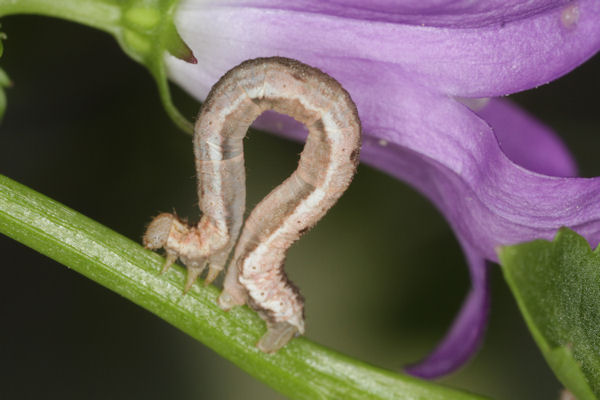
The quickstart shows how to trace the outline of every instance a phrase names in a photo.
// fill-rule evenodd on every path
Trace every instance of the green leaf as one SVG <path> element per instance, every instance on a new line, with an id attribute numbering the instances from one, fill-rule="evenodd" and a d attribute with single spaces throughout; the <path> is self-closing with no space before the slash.
<path id="1" fill-rule="evenodd" d="M 213 286 L 195 285 L 185 297 L 182 292 L 185 275 L 182 267 L 174 266 L 166 275 L 158 275 L 165 259 L 134 242 L 70 209 L 0 174 L 0 232 L 44 254 L 136 303 L 205 344 L 249 373 L 292 399 L 363 399 L 434 400 L 476 400 L 482 397 L 451 389 L 432 383 L 386 371 L 346 357 L 303 338 L 294 339 L 285 348 L 271 355 L 260 352 L 254 345 L 265 331 L 265 324 L 255 313 L 246 307 L 239 307 L 225 313 L 216 304 L 218 290 Z"/>
<path id="2" fill-rule="evenodd" d="M 530 330 L 548 363 L 558 378 L 575 396 L 579 400 L 600 399 L 600 247 L 593 252 L 585 239 L 569 229 L 563 228 L 558 233 L 553 241 L 540 240 L 499 249 L 499 256 L 504 274 Z"/>

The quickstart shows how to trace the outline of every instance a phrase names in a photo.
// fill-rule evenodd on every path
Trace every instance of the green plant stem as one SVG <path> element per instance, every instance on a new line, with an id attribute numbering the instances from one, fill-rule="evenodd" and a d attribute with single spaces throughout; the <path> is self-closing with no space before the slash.
<path id="1" fill-rule="evenodd" d="M 121 8 L 117 1 L 111 0 L 0 0 L 0 16 L 4 16 L 16 14 L 35 14 L 56 17 L 80 23 L 103 30 L 117 36 L 119 28 L 119 22 L 121 18 Z"/>
<path id="2" fill-rule="evenodd" d="M 295 339 L 274 355 L 263 354 L 254 345 L 265 330 L 264 322 L 252 311 L 245 307 L 238 307 L 229 312 L 222 311 L 216 304 L 217 291 L 216 287 L 195 285 L 187 295 L 181 295 L 185 278 L 183 269 L 177 265 L 164 275 L 157 274 L 165 259 L 134 242 L 74 211 L 0 174 L 0 232 L 44 254 L 138 304 L 205 344 L 252 375 L 293 399 L 379 399 L 476 400 L 482 397 L 450 389 L 428 382 L 382 370 L 344 356 L 302 338 Z"/>

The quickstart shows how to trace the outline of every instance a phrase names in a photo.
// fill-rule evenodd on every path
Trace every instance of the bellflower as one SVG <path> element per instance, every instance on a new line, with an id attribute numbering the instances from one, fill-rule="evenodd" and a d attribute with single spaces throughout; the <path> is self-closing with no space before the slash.
<path id="1" fill-rule="evenodd" d="M 167 66 L 171 78 L 201 101 L 223 73 L 247 58 L 278 55 L 294 58 L 324 70 L 341 82 L 356 102 L 365 133 L 361 160 L 413 185 L 436 205 L 457 235 L 469 265 L 472 288 L 446 337 L 424 361 L 407 369 L 412 374 L 424 377 L 438 377 L 462 365 L 476 349 L 485 329 L 488 312 L 487 261 L 497 261 L 495 247 L 541 238 L 551 238 L 560 226 L 569 226 L 596 245 L 600 239 L 600 178 L 576 178 L 575 164 L 561 141 L 546 127 L 503 99 L 488 99 L 539 86 L 563 75 L 596 53 L 600 47 L 600 1 L 534 0 L 489 0 L 484 2 L 419 0 L 335 1 L 307 0 L 182 0 L 175 15 L 175 26 L 198 60 L 196 66 L 168 55 Z M 305 130 L 286 117 L 271 113 L 260 118 L 254 126 L 302 141 Z"/>

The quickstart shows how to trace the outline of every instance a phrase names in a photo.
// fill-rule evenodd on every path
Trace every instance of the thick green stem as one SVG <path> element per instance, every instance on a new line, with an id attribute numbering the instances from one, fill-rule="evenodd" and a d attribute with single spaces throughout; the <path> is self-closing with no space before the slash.
<path id="1" fill-rule="evenodd" d="M 113 231 L 34 191 L 0 175 L 0 232 L 46 255 L 138 304 L 205 344 L 252 375 L 293 399 L 375 399 L 482 400 L 479 396 L 453 390 L 428 382 L 382 370 L 336 353 L 302 338 L 292 340 L 285 348 L 272 355 L 262 353 L 254 345 L 265 330 L 264 322 L 253 312 L 246 307 L 240 307 L 224 313 L 216 304 L 217 290 L 214 286 L 204 287 L 196 284 L 187 295 L 181 295 L 185 277 L 184 270 L 177 265 L 164 275 L 158 274 L 164 261 L 161 257 Z"/>

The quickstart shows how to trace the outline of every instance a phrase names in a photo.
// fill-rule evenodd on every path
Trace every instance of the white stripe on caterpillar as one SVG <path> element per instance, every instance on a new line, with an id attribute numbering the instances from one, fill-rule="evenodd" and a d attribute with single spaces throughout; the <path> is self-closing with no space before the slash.
<path id="1" fill-rule="evenodd" d="M 245 209 L 245 180 L 243 140 L 250 125 L 264 111 L 271 110 L 288 115 L 307 126 L 309 134 L 296 171 L 257 205 L 246 221 L 225 278 L 223 291 L 218 304 L 225 309 L 248 303 L 267 323 L 268 331 L 257 345 L 264 352 L 275 352 L 294 336 L 304 333 L 303 300 L 299 292 L 286 277 L 283 267 L 286 252 L 293 242 L 309 229 L 332 207 L 349 185 L 355 173 L 359 157 L 361 128 L 356 107 L 349 95 L 337 81 L 319 70 L 294 60 L 280 57 L 270 57 L 245 61 L 225 74 L 212 88 L 203 105 L 195 126 L 194 149 L 198 182 L 199 205 L 203 215 L 196 227 L 190 227 L 171 214 L 161 214 L 152 221 L 143 237 L 145 246 L 152 249 L 165 248 L 167 257 L 163 272 L 179 257 L 186 266 L 188 273 L 185 291 L 189 289 L 208 263 L 209 267 L 206 283 L 212 282 L 223 268 L 239 234 Z"/>

